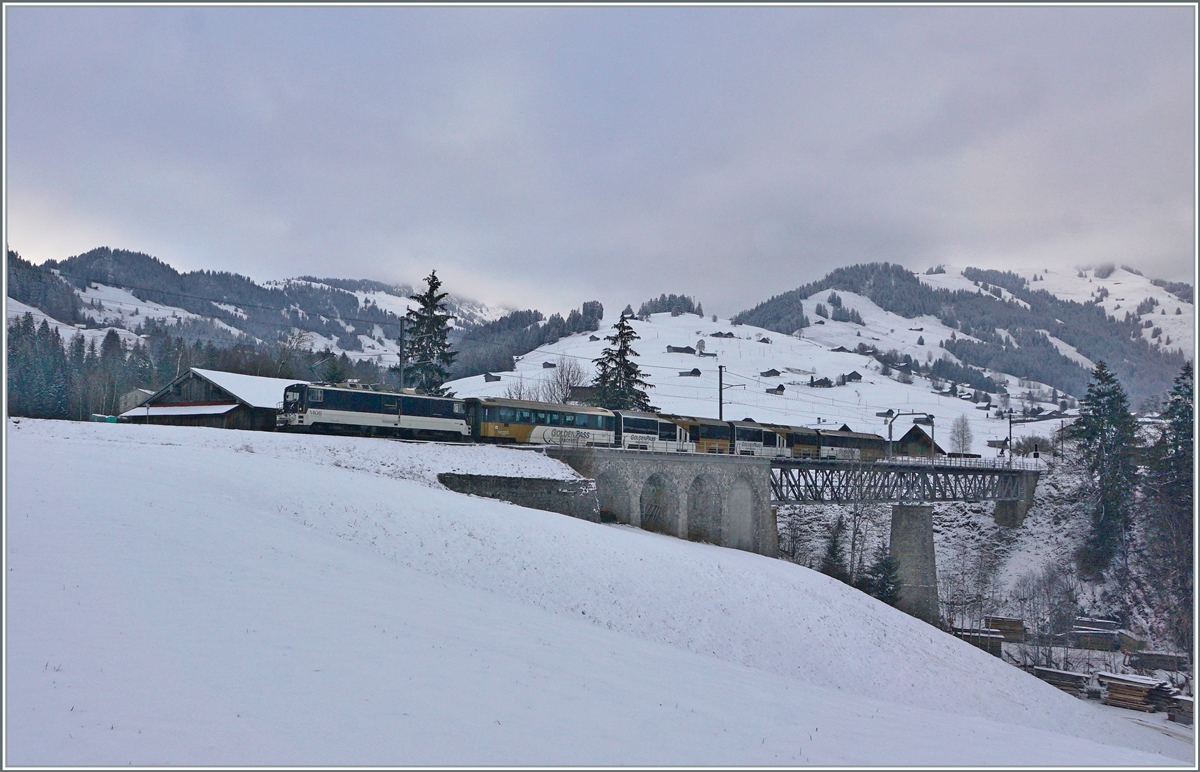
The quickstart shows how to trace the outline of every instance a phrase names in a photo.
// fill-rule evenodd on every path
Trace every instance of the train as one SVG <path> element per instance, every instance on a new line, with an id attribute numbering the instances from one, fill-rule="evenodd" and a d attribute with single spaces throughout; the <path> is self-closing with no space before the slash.
<path id="1" fill-rule="evenodd" d="M 347 433 L 410 439 L 528 445 L 554 445 L 578 447 L 609 447 L 631 450 L 860 461 L 876 461 L 886 457 L 887 441 L 879 435 L 851 431 L 847 426 L 831 430 L 755 422 L 751 419 L 736 421 L 662 413 L 641 412 L 490 397 L 440 397 L 375 385 L 346 382 L 342 383 L 299 383 L 286 387 L 277 418 L 276 430 L 321 433 Z"/>

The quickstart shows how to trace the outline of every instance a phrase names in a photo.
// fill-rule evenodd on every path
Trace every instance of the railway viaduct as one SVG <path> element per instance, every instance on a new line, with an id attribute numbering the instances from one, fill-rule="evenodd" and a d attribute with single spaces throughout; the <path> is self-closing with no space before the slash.
<path id="1" fill-rule="evenodd" d="M 1032 500 L 1038 477 L 1037 469 L 955 460 L 932 464 L 924 458 L 872 463 L 670 453 L 597 448 L 547 448 L 546 453 L 565 462 L 582 475 L 595 481 L 602 518 L 674 536 L 777 557 L 778 541 L 775 507 L 781 504 L 873 502 L 893 504 L 890 545 L 903 585 L 900 609 L 934 624 L 939 618 L 933 532 L 932 501 L 996 501 L 995 518 L 999 525 L 1019 527 Z"/>

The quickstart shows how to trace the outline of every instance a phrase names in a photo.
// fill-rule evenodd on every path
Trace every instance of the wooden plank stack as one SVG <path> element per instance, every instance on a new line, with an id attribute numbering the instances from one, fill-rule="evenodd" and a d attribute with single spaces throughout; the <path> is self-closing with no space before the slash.
<path id="1" fill-rule="evenodd" d="M 1090 678 L 1089 674 L 1054 669 L 1045 667 L 1034 666 L 1034 675 L 1070 695 L 1082 698 Z"/>
<path id="2" fill-rule="evenodd" d="M 997 657 L 1001 656 L 1001 645 L 1005 640 L 1003 635 L 998 630 L 992 629 L 978 629 L 952 628 L 953 635 Z"/>
<path id="3" fill-rule="evenodd" d="M 1147 670 L 1182 671 L 1188 668 L 1188 656 L 1183 654 L 1174 654 L 1158 652 L 1138 652 L 1131 656 L 1130 665 L 1135 668 Z"/>
<path id="4" fill-rule="evenodd" d="M 1193 698 L 1188 696 L 1176 695 L 1173 700 L 1172 706 L 1168 708 L 1168 719 L 1175 722 L 1189 725 L 1193 725 Z"/>
<path id="5" fill-rule="evenodd" d="M 1097 678 L 1105 690 L 1102 700 L 1104 704 L 1146 712 L 1151 712 L 1166 706 L 1166 701 L 1170 698 L 1172 690 L 1165 682 L 1142 676 L 1117 674 L 1106 672 L 1100 672 Z"/>
<path id="6" fill-rule="evenodd" d="M 984 617 L 984 627 L 994 629 L 1000 632 L 1006 642 L 1011 642 L 1020 643 L 1025 641 L 1025 627 L 1022 619 L 991 616 Z"/>

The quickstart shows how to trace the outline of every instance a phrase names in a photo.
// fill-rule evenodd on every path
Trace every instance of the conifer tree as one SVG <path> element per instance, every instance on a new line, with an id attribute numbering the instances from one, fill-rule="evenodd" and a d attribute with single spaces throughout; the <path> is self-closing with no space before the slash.
<path id="1" fill-rule="evenodd" d="M 1091 531 L 1079 555 L 1080 568 L 1086 576 L 1095 577 L 1107 568 L 1123 544 L 1131 523 L 1130 509 L 1138 479 L 1135 457 L 1137 430 L 1124 389 L 1104 362 L 1100 361 L 1095 368 L 1085 397 L 1080 402 L 1080 416 L 1072 428 L 1087 475 L 1092 511 Z"/>
<path id="2" fill-rule="evenodd" d="M 601 357 L 593 360 L 597 368 L 597 375 L 593 385 L 593 404 L 613 410 L 650 410 L 650 404 L 645 389 L 652 388 L 645 380 L 633 357 L 639 356 L 632 348 L 632 342 L 639 338 L 623 313 L 618 322 L 614 325 L 613 334 L 604 339 L 611 345 L 603 350 Z"/>
<path id="3" fill-rule="evenodd" d="M 899 602 L 902 587 L 902 583 L 899 576 L 897 560 L 891 556 L 887 544 L 881 544 L 874 561 L 867 571 L 860 589 L 878 599 L 893 606 Z"/>
<path id="4" fill-rule="evenodd" d="M 849 582 L 849 573 L 846 566 L 845 556 L 841 542 L 845 527 L 844 519 L 840 515 L 831 529 L 825 552 L 819 568 L 820 572 L 844 582 Z"/>
<path id="5" fill-rule="evenodd" d="M 446 311 L 445 299 L 449 293 L 439 291 L 442 285 L 434 270 L 424 280 L 427 284 L 426 291 L 409 297 L 418 302 L 417 308 L 410 308 L 405 317 L 407 324 L 401 344 L 405 360 L 404 385 L 413 387 L 427 394 L 442 396 L 447 395 L 443 385 L 449 377 L 451 367 L 457 355 L 451 348 L 449 340 L 450 322 L 454 317 Z"/>
<path id="6" fill-rule="evenodd" d="M 1157 568 L 1156 590 L 1163 602 L 1168 632 L 1182 650 L 1190 650 L 1192 645 L 1193 541 L 1194 378 L 1192 364 L 1187 362 L 1177 377 L 1162 414 L 1166 423 L 1151 450 L 1146 486 L 1147 549 Z"/>

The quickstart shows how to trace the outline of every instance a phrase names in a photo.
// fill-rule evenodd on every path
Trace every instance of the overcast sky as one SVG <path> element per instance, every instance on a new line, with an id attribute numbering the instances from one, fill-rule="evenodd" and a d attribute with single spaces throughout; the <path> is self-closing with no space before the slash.
<path id="1" fill-rule="evenodd" d="M 620 8 L 6 7 L 7 242 L 35 263 L 106 245 L 150 253 L 181 270 L 230 270 L 261 281 L 304 274 L 414 282 L 435 268 L 453 293 L 490 302 L 555 312 L 598 298 L 610 309 L 667 292 L 695 294 L 709 312 L 734 313 L 843 265 L 883 260 L 921 269 L 940 262 L 987 267 L 1129 264 L 1156 278 L 1195 281 L 1194 7 L 892 8 Z"/>

